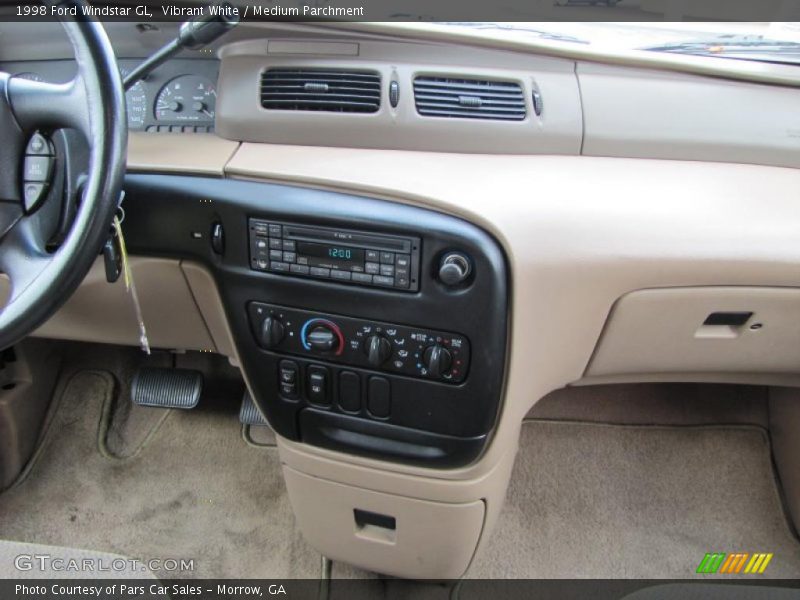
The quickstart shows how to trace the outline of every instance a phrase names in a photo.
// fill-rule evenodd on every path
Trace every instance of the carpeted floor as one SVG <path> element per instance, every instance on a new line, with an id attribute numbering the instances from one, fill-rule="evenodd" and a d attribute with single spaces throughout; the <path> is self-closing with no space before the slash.
<path id="1" fill-rule="evenodd" d="M 609 387 L 560 393 L 543 404 L 537 419 L 526 421 L 505 507 L 486 551 L 476 559 L 466 577 L 558 578 L 563 577 L 691 578 L 706 552 L 774 552 L 766 577 L 800 578 L 800 544 L 790 535 L 773 477 L 768 438 L 760 425 L 766 421 L 763 394 L 742 388 Z M 175 573 L 180 576 L 251 578 L 318 577 L 321 557 L 302 540 L 294 521 L 271 437 L 256 430 L 247 443 L 237 419 L 238 399 L 229 387 L 213 395 L 222 399 L 189 412 L 145 409 L 113 400 L 129 394 L 124 383 L 142 358 L 134 351 L 107 352 L 82 349 L 61 379 L 44 444 L 23 481 L 0 496 L 0 538 L 105 551 L 140 558 L 182 558 L 195 560 L 195 572 Z M 375 580 L 368 589 L 383 597 L 418 597 L 423 591 L 435 597 L 447 595 L 447 588 Z M 375 577 L 354 567 L 334 563 L 333 578 Z M 160 356 L 155 362 L 174 362 L 176 357 Z M 348 589 L 334 584 L 331 591 L 346 593 Z M 715 398 L 704 404 L 703 392 Z M 728 425 L 716 426 L 723 414 Z M 692 401 L 678 400 L 689 392 Z"/>
<path id="2" fill-rule="evenodd" d="M 42 450 L 24 481 L 0 496 L 0 538 L 107 551 L 138 558 L 194 558 L 195 571 L 175 574 L 186 577 L 256 577 L 260 578 L 319 577 L 320 556 L 300 538 L 284 487 L 276 449 L 249 446 L 242 437 L 236 405 L 227 410 L 170 411 L 162 423 L 160 416 L 151 421 L 154 428 L 147 442 L 139 450 L 143 420 L 137 420 L 136 450 L 131 458 L 117 459 L 97 437 L 102 428 L 103 405 L 113 398 L 114 380 L 108 372 L 82 372 L 76 373 L 66 385 Z"/>
<path id="3" fill-rule="evenodd" d="M 770 552 L 775 554 L 764 577 L 800 578 L 800 544 L 791 536 L 773 478 L 768 439 L 763 429 L 750 426 L 627 426 L 569 422 L 529 421 L 523 427 L 520 448 L 504 510 L 486 551 L 474 563 L 467 577 L 568 578 L 577 575 L 584 578 L 691 578 L 706 552 Z"/>

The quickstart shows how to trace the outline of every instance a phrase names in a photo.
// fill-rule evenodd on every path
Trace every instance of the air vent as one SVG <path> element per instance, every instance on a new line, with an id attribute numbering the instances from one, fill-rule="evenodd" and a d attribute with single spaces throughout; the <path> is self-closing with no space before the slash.
<path id="1" fill-rule="evenodd" d="M 379 73 L 371 71 L 357 71 L 329 69 L 308 69 L 276 68 L 265 71 L 261 78 L 261 104 L 265 109 L 359 113 L 373 113 L 379 111 L 381 94 L 381 81 Z"/>
<path id="2" fill-rule="evenodd" d="M 526 107 L 522 88 L 518 83 L 510 82 L 421 76 L 414 79 L 415 102 L 418 113 L 423 116 L 518 121 L 526 118 Z"/>

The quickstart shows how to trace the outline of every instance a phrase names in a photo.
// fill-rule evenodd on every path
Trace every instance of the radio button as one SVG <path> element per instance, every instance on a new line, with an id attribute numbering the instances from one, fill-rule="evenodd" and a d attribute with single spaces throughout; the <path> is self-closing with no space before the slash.
<path id="1" fill-rule="evenodd" d="M 267 244 L 266 240 L 258 239 L 255 242 L 255 246 L 258 251 L 266 249 L 267 245 Z"/>
<path id="2" fill-rule="evenodd" d="M 375 262 L 379 261 L 379 252 L 375 250 L 366 250 L 366 260 L 369 261 L 373 261 Z"/>
<path id="3" fill-rule="evenodd" d="M 292 252 L 284 252 L 283 254 L 283 258 L 284 262 L 294 263 L 296 260 L 296 253 Z"/>
<path id="4" fill-rule="evenodd" d="M 371 284 L 373 280 L 373 276 L 368 274 L 360 273 L 352 273 L 352 281 L 356 282 L 361 283 Z"/>
<path id="5" fill-rule="evenodd" d="M 409 280 L 408 276 L 404 276 L 398 275 L 395 281 L 395 287 L 402 288 L 408 288 L 410 284 L 410 280 Z"/>
<path id="6" fill-rule="evenodd" d="M 290 264 L 290 272 L 293 273 L 303 275 L 308 275 L 310 270 L 308 266 L 306 266 L 295 264 Z"/>
<path id="7" fill-rule="evenodd" d="M 330 275 L 331 279 L 346 280 L 351 280 L 351 273 L 347 271 L 337 270 L 331 270 Z"/>
<path id="8" fill-rule="evenodd" d="M 394 285 L 394 278 L 385 276 L 377 275 L 373 277 L 373 283 L 376 285 L 386 286 L 393 287 Z"/>
<path id="9" fill-rule="evenodd" d="M 268 232 L 267 224 L 263 222 L 254 222 L 254 230 L 257 236 L 266 237 Z"/>
<path id="10" fill-rule="evenodd" d="M 406 255 L 398 254 L 396 257 L 395 264 L 398 268 L 398 270 L 401 268 L 410 268 L 410 256 Z"/>
<path id="11" fill-rule="evenodd" d="M 263 259 L 258 259 L 256 263 L 257 268 L 260 269 L 267 269 L 268 265 L 267 261 Z"/>
<path id="12" fill-rule="evenodd" d="M 395 257 L 394 253 L 388 252 L 380 252 L 380 262 L 386 264 L 393 264 L 395 261 Z"/>
<path id="13" fill-rule="evenodd" d="M 290 272 L 290 266 L 292 266 L 287 263 L 281 262 L 271 262 L 270 266 L 271 270 L 275 271 L 284 272 Z"/>
<path id="14" fill-rule="evenodd" d="M 283 252 L 279 250 L 270 250 L 270 251 L 269 255 L 270 259 L 279 261 L 283 260 Z"/>
<path id="15" fill-rule="evenodd" d="M 377 263 L 369 262 L 364 265 L 366 266 L 365 267 L 366 273 L 371 274 L 379 274 L 380 272 L 380 265 Z"/>
<path id="16" fill-rule="evenodd" d="M 319 277 L 328 278 L 330 275 L 330 269 L 317 267 L 310 267 L 310 273 L 312 276 Z"/>
<path id="17" fill-rule="evenodd" d="M 277 224 L 268 224 L 269 237 L 282 237 L 282 227 Z"/>
<path id="18" fill-rule="evenodd" d="M 297 263 L 301 265 L 308 265 L 308 258 L 306 257 L 302 257 L 302 256 L 297 258 Z"/>
<path id="19" fill-rule="evenodd" d="M 296 250 L 296 242 L 291 240 L 283 240 L 282 242 L 282 246 L 283 250 L 293 252 L 297 251 Z"/>
<path id="20" fill-rule="evenodd" d="M 269 248 L 272 249 L 281 249 L 281 240 L 279 239 L 272 238 L 270 239 L 269 240 Z"/>
<path id="21" fill-rule="evenodd" d="M 393 276 L 395 271 L 394 266 L 390 264 L 384 264 L 380 265 L 380 275 L 385 276 Z"/>

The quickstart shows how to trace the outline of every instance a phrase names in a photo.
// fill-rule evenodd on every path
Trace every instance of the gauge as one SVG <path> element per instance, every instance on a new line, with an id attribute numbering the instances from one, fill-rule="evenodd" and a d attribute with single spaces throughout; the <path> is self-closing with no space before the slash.
<path id="1" fill-rule="evenodd" d="M 145 120 L 148 110 L 148 105 L 146 92 L 142 81 L 140 80 L 126 92 L 126 101 L 128 124 L 129 128 L 140 129 L 144 128 Z M 121 74 L 123 78 L 130 72 L 126 69 L 121 69 Z"/>
<path id="2" fill-rule="evenodd" d="M 155 113 L 156 118 L 161 121 L 187 121 L 191 122 L 206 121 L 213 121 L 215 116 L 216 90 L 213 83 L 205 77 L 192 75 L 184 75 L 176 78 L 167 83 L 159 93 L 156 100 Z"/>

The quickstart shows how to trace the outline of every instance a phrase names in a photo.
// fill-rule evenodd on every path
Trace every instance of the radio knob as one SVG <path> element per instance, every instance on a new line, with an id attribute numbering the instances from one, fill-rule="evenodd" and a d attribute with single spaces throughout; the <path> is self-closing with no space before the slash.
<path id="1" fill-rule="evenodd" d="M 452 365 L 452 355 L 449 350 L 439 345 L 433 345 L 425 349 L 423 353 L 423 360 L 430 374 L 436 377 L 444 375 L 449 371 Z"/>
<path id="2" fill-rule="evenodd" d="M 366 340 L 364 350 L 367 355 L 369 364 L 374 367 L 378 367 L 387 361 L 392 356 L 392 346 L 388 339 L 380 335 L 372 335 Z"/>
<path id="3" fill-rule="evenodd" d="M 285 331 L 283 324 L 279 319 L 270 316 L 266 318 L 262 324 L 261 331 L 261 340 L 262 346 L 269 348 L 276 346 L 284 339 Z"/>

